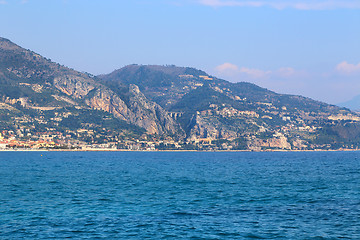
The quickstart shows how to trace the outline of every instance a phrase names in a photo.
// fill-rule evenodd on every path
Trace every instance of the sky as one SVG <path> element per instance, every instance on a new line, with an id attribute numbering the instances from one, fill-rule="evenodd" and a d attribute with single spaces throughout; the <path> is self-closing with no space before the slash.
<path id="1" fill-rule="evenodd" d="M 8 39 L 25 48 L 30 49 L 54 61 L 77 70 L 95 74 L 105 74 L 129 64 L 152 64 L 186 66 L 204 70 L 210 74 L 233 82 L 248 81 L 276 92 L 301 95 L 334 104 L 346 101 L 360 94 L 360 0 L 186 0 L 0 0 L 0 36 Z"/>

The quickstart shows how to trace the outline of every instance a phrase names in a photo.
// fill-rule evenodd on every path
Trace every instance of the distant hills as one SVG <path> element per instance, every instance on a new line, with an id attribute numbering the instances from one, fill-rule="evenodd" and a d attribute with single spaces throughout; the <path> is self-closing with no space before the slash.
<path id="1" fill-rule="evenodd" d="M 141 149 L 149 147 L 160 149 L 257 150 L 285 149 L 289 150 L 302 149 L 324 149 L 357 148 L 360 140 L 360 118 L 358 114 L 347 109 L 299 96 L 276 93 L 247 82 L 232 83 L 209 75 L 203 71 L 187 67 L 147 65 L 130 65 L 104 75 L 94 76 L 73 70 L 51 61 L 29 50 L 23 49 L 5 38 L 0 38 L 0 129 L 3 139 L 14 139 L 25 142 L 46 139 L 51 140 L 55 146 L 67 147 L 103 144 L 117 148 Z"/>
<path id="2" fill-rule="evenodd" d="M 338 106 L 345 107 L 357 112 L 360 112 L 360 95 L 358 95 L 356 96 L 350 100 L 348 101 L 337 104 Z"/>

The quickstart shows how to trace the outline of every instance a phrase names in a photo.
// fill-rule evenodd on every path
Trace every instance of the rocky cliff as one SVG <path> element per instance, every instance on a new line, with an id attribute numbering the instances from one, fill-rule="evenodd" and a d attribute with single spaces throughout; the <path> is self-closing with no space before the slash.
<path id="1" fill-rule="evenodd" d="M 111 113 L 116 117 L 127 122 L 146 129 L 149 134 L 178 136 L 179 137 L 183 135 L 181 128 L 177 124 L 162 107 L 148 99 L 143 95 L 137 86 L 133 85 L 129 86 L 130 101 L 126 103 L 119 95 L 106 86 L 102 84 L 88 74 L 84 74 L 52 62 L 33 52 L 20 47 L 6 39 L 0 38 L 0 81 L 5 84 L 1 85 L 0 93 L 4 99 L 9 99 L 15 102 L 24 102 L 20 99 L 28 99 L 31 101 L 26 101 L 26 106 L 31 107 L 61 107 L 75 105 L 100 110 Z M 36 85 L 41 87 L 33 87 Z"/>
<path id="2" fill-rule="evenodd" d="M 184 137 L 184 134 L 178 123 L 172 118 L 170 117 L 168 112 L 164 110 L 161 106 L 147 99 L 144 94 L 140 91 L 138 86 L 131 83 L 129 87 L 130 97 L 129 106 L 134 114 L 131 122 L 148 130 L 149 133 L 154 134 L 169 134 L 173 136 Z"/>

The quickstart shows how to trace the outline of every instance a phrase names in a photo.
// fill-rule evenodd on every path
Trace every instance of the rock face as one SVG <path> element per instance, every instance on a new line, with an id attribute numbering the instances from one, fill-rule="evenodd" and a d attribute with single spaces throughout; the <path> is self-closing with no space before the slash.
<path id="1" fill-rule="evenodd" d="M 111 113 L 118 118 L 122 120 L 131 122 L 131 119 L 133 119 L 133 114 L 129 109 L 123 100 L 113 92 L 110 90 L 103 87 L 96 89 L 94 94 L 87 99 L 86 98 L 86 103 L 91 107 L 93 108 L 102 110 Z"/>
<path id="2" fill-rule="evenodd" d="M 23 106 L 32 107 L 53 107 L 74 106 L 90 108 L 111 113 L 116 117 L 129 123 L 134 124 L 147 130 L 148 134 L 167 135 L 179 138 L 183 137 L 184 133 L 177 122 L 159 105 L 149 99 L 141 92 L 137 86 L 132 84 L 128 86 L 128 93 L 129 99 L 125 103 L 124 99 L 115 92 L 102 84 L 93 77 L 59 65 L 33 52 L 20 47 L 6 39 L 0 38 L 0 82 L 2 82 L 0 92 L 0 96 L 4 99 L 10 99 L 14 104 L 20 101 Z M 14 93 L 9 95 L 9 89 L 15 89 Z M 25 105 L 23 99 L 28 99 Z"/>
<path id="3" fill-rule="evenodd" d="M 136 85 L 132 84 L 129 87 L 129 96 L 130 96 L 128 105 L 115 93 L 108 88 L 79 77 L 65 76 L 65 77 L 54 78 L 54 86 L 67 95 L 80 99 L 85 98 L 85 103 L 92 108 L 102 110 L 111 113 L 118 118 L 146 129 L 149 134 L 164 135 L 169 135 L 181 137 L 184 135 L 182 130 L 177 122 L 176 123 L 162 107 L 146 98 Z M 92 90 L 93 92 L 89 94 Z"/>
<path id="4" fill-rule="evenodd" d="M 195 140 L 200 138 L 221 139 L 234 139 L 238 137 L 239 135 L 236 131 L 231 129 L 231 126 L 227 127 L 224 127 L 222 123 L 220 123 L 217 119 L 213 118 L 210 118 L 202 116 L 201 113 L 196 113 L 192 118 L 187 128 L 190 130 L 188 134 L 188 138 L 195 141 Z"/>
<path id="5" fill-rule="evenodd" d="M 95 88 L 94 84 L 82 77 L 78 76 L 66 75 L 62 75 L 64 76 L 55 77 L 53 83 L 54 86 L 62 92 L 66 94 L 75 98 L 84 98 L 89 92 Z"/>
<path id="6" fill-rule="evenodd" d="M 133 113 L 133 117 L 130 121 L 135 124 L 144 128 L 151 134 L 163 134 L 178 135 L 179 137 L 183 137 L 184 133 L 177 122 L 173 119 L 170 116 L 161 106 L 153 102 L 148 100 L 140 90 L 138 86 L 130 83 L 129 89 L 130 97 L 129 106 Z"/>

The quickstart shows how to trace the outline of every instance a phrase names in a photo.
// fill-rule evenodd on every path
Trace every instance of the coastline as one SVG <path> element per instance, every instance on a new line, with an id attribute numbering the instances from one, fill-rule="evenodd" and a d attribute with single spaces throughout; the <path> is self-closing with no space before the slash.
<path id="1" fill-rule="evenodd" d="M 262 150 L 258 151 L 252 150 L 139 150 L 117 149 L 0 149 L 0 152 L 215 152 L 225 152 L 229 153 L 242 152 L 252 152 L 256 153 L 265 152 L 355 152 L 360 151 L 360 149 L 330 149 L 326 150 L 322 149 L 306 150 L 284 150 L 280 149 L 270 150 Z"/>

